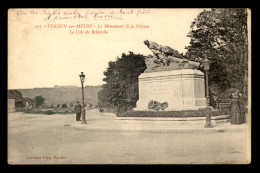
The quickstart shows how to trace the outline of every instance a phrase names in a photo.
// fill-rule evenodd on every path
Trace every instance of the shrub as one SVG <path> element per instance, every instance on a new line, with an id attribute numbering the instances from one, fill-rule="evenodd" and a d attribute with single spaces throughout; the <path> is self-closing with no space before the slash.
<path id="1" fill-rule="evenodd" d="M 67 104 L 62 104 L 62 108 L 67 108 Z"/>

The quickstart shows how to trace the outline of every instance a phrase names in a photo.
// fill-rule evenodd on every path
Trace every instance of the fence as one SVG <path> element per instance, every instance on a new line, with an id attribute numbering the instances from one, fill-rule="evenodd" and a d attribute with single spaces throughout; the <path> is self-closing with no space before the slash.
<path id="1" fill-rule="evenodd" d="M 231 104 L 229 100 L 223 100 L 218 103 L 218 107 L 220 111 L 225 111 L 230 110 L 230 108 Z"/>

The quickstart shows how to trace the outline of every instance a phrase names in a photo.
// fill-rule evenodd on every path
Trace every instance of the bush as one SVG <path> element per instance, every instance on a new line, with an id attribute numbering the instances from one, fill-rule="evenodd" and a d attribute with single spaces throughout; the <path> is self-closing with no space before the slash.
<path id="1" fill-rule="evenodd" d="M 66 104 L 62 104 L 62 108 L 67 108 L 67 105 Z"/>
<path id="2" fill-rule="evenodd" d="M 51 110 L 47 110 L 46 114 L 47 113 L 49 115 L 53 114 L 53 111 Z"/>
<path id="3" fill-rule="evenodd" d="M 103 108 L 99 108 L 99 112 L 104 112 L 104 109 Z"/>

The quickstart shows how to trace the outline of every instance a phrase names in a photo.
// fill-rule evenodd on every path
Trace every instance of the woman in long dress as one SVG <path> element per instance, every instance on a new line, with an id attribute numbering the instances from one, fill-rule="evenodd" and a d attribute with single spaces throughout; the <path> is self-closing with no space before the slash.
<path id="1" fill-rule="evenodd" d="M 239 103 L 241 114 L 241 120 L 242 118 L 241 123 L 246 123 L 246 111 L 247 99 L 245 94 L 241 95 L 243 94 L 240 94 L 239 99 L 240 100 Z"/>
<path id="2" fill-rule="evenodd" d="M 240 124 L 242 123 L 241 110 L 239 104 L 240 106 L 239 101 L 240 103 L 238 92 L 234 92 L 236 93 L 232 93 L 231 102 L 231 124 Z"/>

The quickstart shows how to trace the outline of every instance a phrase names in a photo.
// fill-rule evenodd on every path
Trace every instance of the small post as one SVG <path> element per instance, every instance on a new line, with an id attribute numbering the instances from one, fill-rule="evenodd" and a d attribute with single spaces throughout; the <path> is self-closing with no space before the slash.
<path id="1" fill-rule="evenodd" d="M 213 126 L 211 122 L 211 116 L 209 112 L 211 110 L 207 111 L 206 118 L 206 122 L 204 126 L 206 128 L 212 128 Z M 207 109 L 207 108 L 206 107 L 206 109 Z"/>

